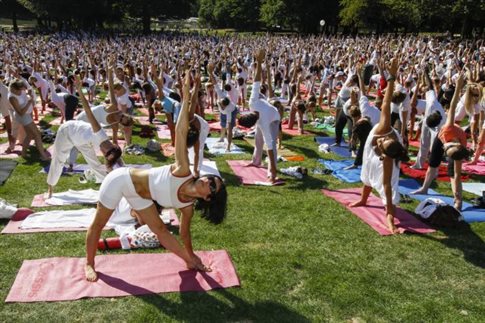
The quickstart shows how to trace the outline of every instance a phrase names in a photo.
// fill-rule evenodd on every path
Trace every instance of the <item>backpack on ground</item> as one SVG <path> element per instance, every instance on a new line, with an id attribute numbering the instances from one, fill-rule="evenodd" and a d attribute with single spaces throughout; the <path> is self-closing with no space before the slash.
<path id="1" fill-rule="evenodd" d="M 463 219 L 461 213 L 454 207 L 437 198 L 428 198 L 422 201 L 416 208 L 415 213 L 421 216 L 424 221 L 434 226 L 441 227 L 456 227 Z"/>

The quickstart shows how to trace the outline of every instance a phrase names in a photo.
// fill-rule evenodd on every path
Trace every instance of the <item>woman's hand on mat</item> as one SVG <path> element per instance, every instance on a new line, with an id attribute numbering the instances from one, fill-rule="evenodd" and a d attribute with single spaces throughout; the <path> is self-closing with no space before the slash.
<path id="1" fill-rule="evenodd" d="M 98 276 L 96 272 L 93 267 L 94 266 L 89 265 L 85 265 L 85 272 L 86 280 L 90 282 L 93 282 L 97 280 L 98 278 Z"/>
<path id="2" fill-rule="evenodd" d="M 194 254 L 194 255 L 191 256 L 191 260 L 188 264 L 187 262 L 187 267 L 190 269 L 194 269 L 199 271 L 208 272 L 212 271 L 213 270 L 209 267 L 204 265 L 201 260 L 198 256 Z"/>

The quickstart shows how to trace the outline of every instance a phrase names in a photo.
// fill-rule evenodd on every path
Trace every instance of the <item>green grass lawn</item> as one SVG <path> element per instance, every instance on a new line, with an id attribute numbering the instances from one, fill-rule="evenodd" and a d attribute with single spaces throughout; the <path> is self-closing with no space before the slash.
<path id="1" fill-rule="evenodd" d="M 442 322 L 483 322 L 485 315 L 485 243 L 485 223 L 480 223 L 426 235 L 408 234 L 382 237 L 336 202 L 322 195 L 319 189 L 358 186 L 341 184 L 332 176 L 311 174 L 302 181 L 283 176 L 287 185 L 275 187 L 245 187 L 240 184 L 224 160 L 229 159 L 250 159 L 251 146 L 240 139 L 234 141 L 249 153 L 227 157 L 206 156 L 215 160 L 228 185 L 229 197 L 228 216 L 222 225 L 214 226 L 196 216 L 193 221 L 193 242 L 196 250 L 226 249 L 231 256 L 241 281 L 241 287 L 203 293 L 169 293 L 152 296 L 88 299 L 69 302 L 18 304 L 0 304 L 0 322 L 90 321 L 95 322 L 163 322 L 172 321 L 303 322 L 307 321 L 382 322 L 392 321 L 413 322 L 429 321 Z M 5 299 L 23 260 L 58 256 L 83 257 L 85 233 L 41 233 L 21 235 L 5 235 L 0 237 L 0 298 Z M 46 175 L 38 173 L 42 164 L 34 160 L 19 159 L 19 164 L 9 179 L 0 189 L 0 197 L 24 207 L 29 206 L 33 196 L 46 190 Z M 285 136 L 285 146 L 306 156 L 306 161 L 280 163 L 279 168 L 299 164 L 311 169 L 322 166 L 316 160 L 321 157 L 312 136 L 296 137 Z M 143 156 L 125 156 L 126 163 L 150 163 L 157 166 L 172 162 L 159 153 L 150 153 Z M 96 188 L 96 184 L 80 184 L 77 176 L 63 176 L 55 190 Z M 450 184 L 441 182 L 434 189 L 450 194 Z M 135 142 L 144 146 L 148 140 L 138 137 L 139 126 L 134 128 Z M 402 205 L 412 211 L 417 203 Z M 132 252 L 165 252 L 158 249 Z M 104 236 L 113 236 L 114 232 L 105 232 Z M 1 221 L 0 230 L 8 222 Z"/>

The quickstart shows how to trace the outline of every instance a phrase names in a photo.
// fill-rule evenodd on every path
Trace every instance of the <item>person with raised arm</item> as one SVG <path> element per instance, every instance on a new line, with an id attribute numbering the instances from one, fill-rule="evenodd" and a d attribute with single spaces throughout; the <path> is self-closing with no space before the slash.
<path id="1" fill-rule="evenodd" d="M 274 106 L 270 104 L 267 100 L 260 97 L 260 92 L 262 76 L 262 65 L 265 55 L 265 51 L 261 48 L 256 55 L 256 59 L 257 63 L 256 72 L 249 102 L 250 109 L 250 113 L 239 116 L 239 125 L 250 128 L 256 125 L 255 142 L 255 148 L 253 154 L 251 165 L 259 166 L 261 164 L 264 144 L 267 146 L 268 164 L 268 175 L 271 183 L 277 182 L 277 141 L 279 133 L 280 119 L 280 115 L 278 109 Z"/>
<path id="2" fill-rule="evenodd" d="M 80 94 L 80 99 L 87 116 L 88 122 L 77 120 L 71 120 L 67 121 L 59 127 L 54 144 L 53 154 L 47 178 L 48 190 L 48 198 L 52 197 L 54 187 L 57 183 L 62 173 L 64 164 L 69 157 L 72 149 L 75 148 L 80 151 L 86 161 L 95 174 L 97 179 L 101 180 L 106 176 L 107 172 L 111 171 L 114 165 L 119 162 L 122 152 L 118 146 L 113 145 L 97 120 L 92 111 L 87 100 L 82 92 L 82 82 L 78 75 L 75 81 L 75 85 Z M 97 158 L 94 148 L 95 146 L 99 147 L 106 160 L 106 165 L 102 165 Z"/>
<path id="3" fill-rule="evenodd" d="M 396 206 L 399 202 L 400 198 L 398 190 L 399 172 L 399 161 L 408 161 L 407 152 L 402 143 L 402 140 L 398 132 L 391 125 L 391 111 L 390 106 L 399 64 L 398 60 L 395 56 L 391 61 L 388 71 L 387 84 L 386 92 L 383 100 L 381 113 L 379 123 L 371 130 L 365 143 L 361 177 L 364 186 L 360 200 L 351 204 L 350 207 L 365 206 L 368 198 L 373 188 L 379 193 L 385 207 L 387 224 L 390 231 L 394 234 L 397 229 L 394 223 L 394 219 L 396 212 Z"/>
<path id="4" fill-rule="evenodd" d="M 94 221 L 88 229 L 86 239 L 86 253 L 85 276 L 88 281 L 93 282 L 97 280 L 98 276 L 95 267 L 95 257 L 99 239 L 102 231 L 123 196 L 157 237 L 160 242 L 165 248 L 174 253 L 185 261 L 188 268 L 207 272 L 211 271 L 194 252 L 190 230 L 194 209 L 193 203 L 197 202 L 197 207 L 201 209 L 202 216 L 207 220 L 215 224 L 221 223 L 226 215 L 227 193 L 224 182 L 220 177 L 213 175 L 205 175 L 198 178 L 192 177 L 187 148 L 193 145 L 198 135 L 189 137 L 190 83 L 190 73 L 186 70 L 183 88 L 183 105 L 176 125 L 175 150 L 175 163 L 168 165 L 147 169 L 119 168 L 109 174 L 102 183 L 99 194 L 99 200 Z M 183 245 L 167 230 L 160 217 L 154 202 L 166 208 L 178 208 L 181 213 L 180 235 L 183 241 Z"/>
<path id="5" fill-rule="evenodd" d="M 453 96 L 447 116 L 446 122 L 434 140 L 431 150 L 429 161 L 429 168 L 427 169 L 426 176 L 421 188 L 410 194 L 426 194 L 432 182 L 438 176 L 438 169 L 444 155 L 448 160 L 448 174 L 450 177 L 451 186 L 454 196 L 454 205 L 457 210 L 461 210 L 462 204 L 462 183 L 461 176 L 463 160 L 466 160 L 470 154 L 467 148 L 467 140 L 466 135 L 462 128 L 455 123 L 455 112 L 464 83 L 465 76 L 462 71 L 457 78 L 455 92 Z"/>

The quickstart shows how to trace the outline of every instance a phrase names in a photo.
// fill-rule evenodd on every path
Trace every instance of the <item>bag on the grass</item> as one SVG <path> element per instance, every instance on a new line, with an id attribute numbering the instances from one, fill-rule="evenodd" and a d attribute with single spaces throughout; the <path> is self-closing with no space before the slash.
<path id="1" fill-rule="evenodd" d="M 454 207 L 437 198 L 428 198 L 422 201 L 416 208 L 415 213 L 419 215 L 428 223 L 434 226 L 443 227 L 454 227 L 458 225 L 463 219 L 460 212 Z"/>

